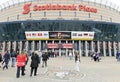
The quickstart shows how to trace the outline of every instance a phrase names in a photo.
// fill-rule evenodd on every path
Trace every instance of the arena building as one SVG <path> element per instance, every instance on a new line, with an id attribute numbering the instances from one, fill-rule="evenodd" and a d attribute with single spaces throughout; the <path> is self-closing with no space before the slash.
<path id="1" fill-rule="evenodd" d="M 73 52 L 78 51 L 81 56 L 89 56 L 91 52 L 99 52 L 104 56 L 115 56 L 117 51 L 120 51 L 120 37 L 119 39 L 120 33 L 120 12 L 117 10 L 109 6 L 93 2 L 80 0 L 32 0 L 34 1 L 29 1 L 14 3 L 11 5 L 6 6 L 8 7 L 1 7 L 0 14 L 0 48 L 3 52 L 6 50 L 10 50 L 10 51 L 14 50 L 18 50 L 22 51 L 23 50 L 32 51 L 36 50 L 45 51 L 52 51 L 58 54 L 59 55 L 68 55 L 69 51 Z M 5 4 L 9 4 L 9 1 L 8 3 Z"/>

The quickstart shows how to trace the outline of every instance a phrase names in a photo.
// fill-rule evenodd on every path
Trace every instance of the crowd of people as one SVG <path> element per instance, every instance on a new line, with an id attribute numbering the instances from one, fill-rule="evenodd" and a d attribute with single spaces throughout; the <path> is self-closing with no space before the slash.
<path id="1" fill-rule="evenodd" d="M 4 71 L 4 69 L 8 69 L 9 66 L 8 65 L 11 59 L 11 67 L 16 67 L 17 65 L 16 78 L 19 78 L 21 74 L 23 77 L 25 75 L 25 71 L 26 69 L 25 68 L 29 59 L 29 56 L 32 56 L 30 57 L 31 59 L 30 68 L 31 68 L 30 72 L 30 76 L 32 76 L 34 71 L 34 75 L 35 77 L 37 74 L 37 70 L 39 65 L 41 61 L 41 57 L 43 62 L 42 65 L 42 67 L 47 67 L 47 61 L 49 58 L 48 54 L 46 53 L 48 52 L 34 51 L 31 53 L 30 52 L 28 56 L 28 54 L 25 50 L 21 52 L 17 52 L 13 51 L 10 53 L 9 53 L 8 49 L 4 54 L 3 56 L 1 52 L 0 57 L 0 69 L 1 67 Z M 2 63 L 2 67 L 1 65 Z"/>
<path id="2" fill-rule="evenodd" d="M 34 51 L 30 53 L 29 53 L 25 50 L 21 52 L 17 51 L 17 52 L 13 50 L 10 54 L 8 50 L 4 53 L 4 54 L 3 56 L 1 52 L 0 57 L 0 68 L 4 69 L 2 70 L 8 69 L 9 66 L 8 65 L 11 59 L 11 67 L 17 67 L 16 74 L 16 78 L 18 78 L 22 75 L 23 77 L 25 74 L 26 66 L 30 58 L 30 69 L 31 67 L 30 72 L 30 77 L 34 76 L 32 75 L 36 76 L 37 74 L 37 70 L 41 62 L 41 66 L 44 67 L 42 68 L 47 67 L 47 60 L 51 57 L 56 57 L 58 56 L 57 53 L 54 53 L 50 51 L 51 52 L 42 51 L 44 52 L 38 51 Z M 75 62 L 75 63 L 80 62 L 80 56 L 78 52 L 79 51 L 75 51 L 74 53 L 71 51 L 69 51 L 68 55 L 70 60 L 72 60 L 74 56 Z M 101 56 L 100 52 L 93 52 L 89 55 L 91 56 L 91 60 L 98 61 L 98 63 L 101 59 L 100 56 Z M 119 62 L 120 60 L 120 54 L 118 51 L 116 54 L 116 58 Z M 42 59 L 42 63 L 41 61 Z M 1 65 L 2 63 L 2 67 Z"/>

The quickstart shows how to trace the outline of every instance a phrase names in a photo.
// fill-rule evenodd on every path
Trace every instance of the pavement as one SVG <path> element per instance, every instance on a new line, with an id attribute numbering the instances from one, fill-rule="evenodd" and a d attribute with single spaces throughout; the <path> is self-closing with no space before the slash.
<path id="1" fill-rule="evenodd" d="M 102 60 L 99 62 L 95 62 L 89 57 L 81 57 L 81 61 L 80 62 L 76 64 L 73 57 L 73 60 L 69 60 L 69 58 L 67 57 L 58 57 L 56 58 L 50 58 L 48 61 L 48 66 L 43 68 L 42 69 L 42 64 L 39 65 L 38 70 L 38 74 L 39 75 L 30 77 L 30 59 L 26 67 L 26 72 L 25 70 L 26 75 L 24 76 L 20 76 L 20 78 L 16 78 L 16 67 L 10 67 L 11 65 L 11 60 L 9 63 L 9 69 L 2 70 L 4 69 L 0 68 L 0 82 L 120 82 L 120 62 L 117 62 L 115 58 L 116 57 L 102 57 Z M 79 70 L 76 70 L 76 66 L 78 67 Z"/>

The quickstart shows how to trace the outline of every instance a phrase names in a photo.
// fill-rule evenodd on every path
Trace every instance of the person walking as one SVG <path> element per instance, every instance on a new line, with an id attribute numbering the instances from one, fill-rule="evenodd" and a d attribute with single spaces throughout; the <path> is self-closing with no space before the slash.
<path id="1" fill-rule="evenodd" d="M 3 57 L 4 61 L 3 59 L 3 63 L 5 63 L 3 67 L 3 71 L 5 68 L 8 69 L 8 64 L 10 60 L 10 53 L 8 51 L 8 49 Z"/>
<path id="2" fill-rule="evenodd" d="M 42 52 L 40 50 L 39 52 L 38 56 L 39 54 L 39 60 L 41 64 Z"/>
<path id="3" fill-rule="evenodd" d="M 17 69 L 16 78 L 19 78 L 20 76 L 20 68 L 21 70 L 21 75 L 24 76 L 25 75 L 24 70 L 25 72 L 25 68 L 23 67 L 25 67 L 25 63 L 27 60 L 27 58 L 25 54 L 24 53 L 23 51 L 20 55 L 20 52 L 17 56 Z"/>
<path id="4" fill-rule="evenodd" d="M 78 57 L 78 52 L 76 50 L 75 55 L 75 63 L 77 61 Z"/>
<path id="5" fill-rule="evenodd" d="M 73 56 L 71 51 L 70 50 L 69 55 L 70 60 L 72 60 L 72 56 Z"/>
<path id="6" fill-rule="evenodd" d="M 48 57 L 47 52 L 43 52 L 42 56 L 42 60 L 43 62 L 42 67 L 45 67 L 43 66 L 47 67 L 47 63 Z"/>
<path id="7" fill-rule="evenodd" d="M 31 69 L 30 76 L 32 76 L 34 70 L 34 76 L 38 75 L 35 73 L 37 73 L 37 69 L 39 65 L 38 65 L 40 62 L 38 54 L 33 52 L 31 58 L 31 64 L 30 65 Z"/>
<path id="8" fill-rule="evenodd" d="M 11 54 L 12 63 L 11 67 L 15 67 L 15 65 L 17 53 L 13 50 Z"/>

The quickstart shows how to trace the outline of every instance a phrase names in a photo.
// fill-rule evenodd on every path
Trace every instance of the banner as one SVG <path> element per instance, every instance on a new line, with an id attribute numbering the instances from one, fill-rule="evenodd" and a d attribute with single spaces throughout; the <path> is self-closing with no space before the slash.
<path id="1" fill-rule="evenodd" d="M 59 48 L 58 44 L 50 43 L 48 43 L 47 46 L 47 48 Z"/>
<path id="2" fill-rule="evenodd" d="M 48 40 L 49 38 L 49 36 L 48 31 L 26 31 L 25 34 L 27 40 Z"/>
<path id="3" fill-rule="evenodd" d="M 71 32 L 49 32 L 49 39 L 71 39 Z"/>
<path id="4" fill-rule="evenodd" d="M 71 36 L 72 40 L 93 40 L 94 38 L 94 32 L 81 32 L 77 31 L 79 32 L 73 31 Z"/>
<path id="5" fill-rule="evenodd" d="M 63 45 L 62 43 L 62 48 L 74 48 L 73 44 L 71 43 L 64 43 Z"/>
<path id="6" fill-rule="evenodd" d="M 56 32 L 42 31 L 26 31 L 25 34 L 27 40 L 93 40 L 94 38 L 94 32 L 90 32 L 76 31 L 69 32 L 67 31 L 60 31 Z"/>

